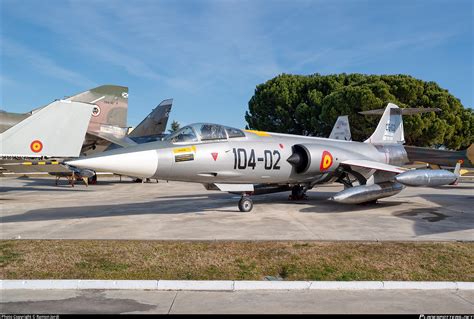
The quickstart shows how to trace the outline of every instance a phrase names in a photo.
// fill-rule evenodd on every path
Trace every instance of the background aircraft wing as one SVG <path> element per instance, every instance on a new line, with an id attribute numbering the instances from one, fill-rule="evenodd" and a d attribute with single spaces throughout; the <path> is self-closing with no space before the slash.
<path id="1" fill-rule="evenodd" d="M 127 134 L 128 128 L 124 128 L 118 127 L 111 125 L 101 125 L 99 131 L 87 132 L 91 135 L 96 137 L 107 141 L 122 147 L 126 147 L 138 144 L 128 137 Z"/>
<path id="2" fill-rule="evenodd" d="M 62 165 L 59 160 L 50 160 L 46 161 L 38 160 L 32 160 L 34 161 L 14 162 L 6 163 L 2 163 L 2 167 L 9 172 L 18 173 L 44 172 L 49 173 L 72 173 L 66 166 Z"/>

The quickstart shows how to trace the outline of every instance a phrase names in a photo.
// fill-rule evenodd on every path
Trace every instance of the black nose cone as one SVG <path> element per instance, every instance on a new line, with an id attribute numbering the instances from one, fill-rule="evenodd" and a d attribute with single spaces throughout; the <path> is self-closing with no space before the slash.
<path id="1" fill-rule="evenodd" d="M 300 166 L 300 165 L 302 162 L 302 158 L 299 153 L 296 153 L 296 152 L 292 154 L 287 160 L 290 164 L 296 167 Z"/>

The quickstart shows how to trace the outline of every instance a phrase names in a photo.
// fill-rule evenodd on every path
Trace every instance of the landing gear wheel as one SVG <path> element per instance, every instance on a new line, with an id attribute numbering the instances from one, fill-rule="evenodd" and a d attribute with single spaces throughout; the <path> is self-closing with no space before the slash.
<path id="1" fill-rule="evenodd" d="M 97 184 L 97 174 L 92 175 L 94 176 L 88 178 L 88 184 L 92 184 L 93 185 Z"/>
<path id="2" fill-rule="evenodd" d="M 253 202 L 250 198 L 246 197 L 242 197 L 239 202 L 238 206 L 240 211 L 243 212 L 249 212 L 252 210 L 253 206 Z"/>
<path id="3" fill-rule="evenodd" d="M 307 199 L 306 190 L 306 188 L 298 185 L 299 186 L 295 186 L 292 188 L 292 192 L 290 196 L 289 197 L 290 200 L 303 200 Z"/>

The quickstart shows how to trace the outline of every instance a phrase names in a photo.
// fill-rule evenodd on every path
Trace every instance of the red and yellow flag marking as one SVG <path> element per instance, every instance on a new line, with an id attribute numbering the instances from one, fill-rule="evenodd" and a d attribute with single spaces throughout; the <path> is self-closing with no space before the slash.
<path id="1" fill-rule="evenodd" d="M 326 151 L 323 151 L 322 156 L 320 167 L 320 171 L 324 171 L 328 170 L 331 166 L 333 162 L 333 158 L 330 152 Z"/>
<path id="2" fill-rule="evenodd" d="M 38 140 L 33 140 L 35 141 L 31 142 L 30 147 L 31 150 L 36 153 L 40 152 L 43 148 L 43 146 L 42 142 Z"/>

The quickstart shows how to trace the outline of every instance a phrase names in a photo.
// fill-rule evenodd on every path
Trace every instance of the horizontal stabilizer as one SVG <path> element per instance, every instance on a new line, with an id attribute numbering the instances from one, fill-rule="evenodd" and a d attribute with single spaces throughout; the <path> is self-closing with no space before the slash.
<path id="1" fill-rule="evenodd" d="M 81 149 L 93 109 L 93 105 L 85 103 L 60 100 L 52 103 L 34 113 L 30 116 L 4 132 L 0 134 L 1 156 L 30 157 L 78 157 Z"/>
<path id="2" fill-rule="evenodd" d="M 442 110 L 439 108 L 404 108 L 399 110 L 401 110 L 401 115 L 410 115 L 423 113 L 434 112 L 439 112 Z M 381 115 L 384 113 L 385 109 L 374 109 L 376 110 L 372 110 L 359 112 L 359 114 L 366 115 Z"/>

